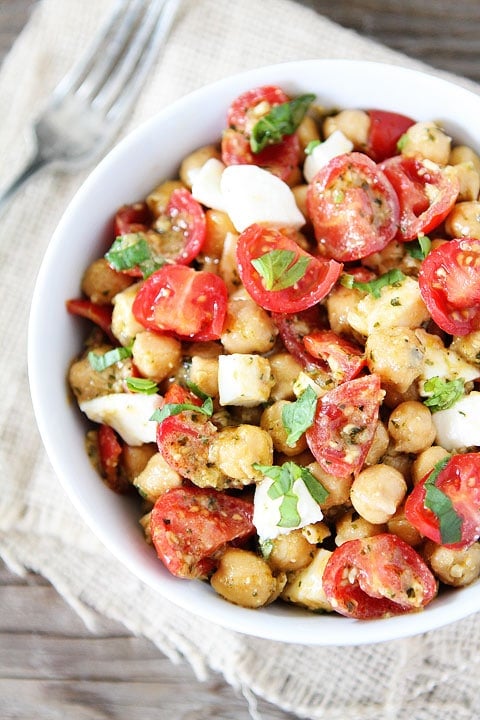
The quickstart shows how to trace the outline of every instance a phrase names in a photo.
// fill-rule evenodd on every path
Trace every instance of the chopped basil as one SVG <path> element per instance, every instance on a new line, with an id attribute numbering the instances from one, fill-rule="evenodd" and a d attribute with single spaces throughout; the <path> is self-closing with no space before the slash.
<path id="1" fill-rule="evenodd" d="M 314 149 L 319 145 L 321 144 L 321 141 L 317 139 L 313 140 L 311 140 L 306 146 L 304 151 L 307 156 L 313 153 Z"/>
<path id="2" fill-rule="evenodd" d="M 422 260 L 427 256 L 430 251 L 431 247 L 431 242 L 429 237 L 425 235 L 419 235 L 417 239 L 406 243 L 405 244 L 406 249 L 410 256 L 415 259 Z"/>
<path id="3" fill-rule="evenodd" d="M 294 483 L 298 480 L 302 480 L 311 497 L 319 504 L 325 501 L 329 493 L 307 468 L 300 466 L 290 460 L 281 466 L 266 466 L 256 463 L 252 466 L 273 481 L 268 491 L 268 496 L 272 499 L 281 498 L 281 503 L 279 508 L 280 516 L 278 527 L 293 528 L 298 527 L 301 521 L 298 511 L 298 496 L 294 490 Z"/>
<path id="4" fill-rule="evenodd" d="M 157 393 L 158 389 L 158 385 L 153 381 L 146 378 L 128 377 L 126 381 L 127 387 L 131 392 L 140 393 L 148 395 Z"/>
<path id="5" fill-rule="evenodd" d="M 394 268 L 386 273 L 368 282 L 362 282 L 356 281 L 354 275 L 343 273 L 340 279 L 340 283 L 345 287 L 358 289 L 371 294 L 376 298 L 380 298 L 382 288 L 388 286 L 398 286 L 404 281 L 406 277 L 403 272 L 396 268 Z"/>
<path id="6" fill-rule="evenodd" d="M 296 253 L 291 250 L 273 250 L 251 261 L 252 264 L 262 278 L 265 289 L 269 291 L 278 291 L 293 286 L 305 275 L 310 258 L 301 255 L 295 262 Z"/>
<path id="7" fill-rule="evenodd" d="M 122 360 L 132 356 L 132 352 L 129 348 L 123 347 L 118 347 L 101 354 L 91 351 L 88 354 L 88 360 L 91 366 L 95 371 L 100 372 Z"/>
<path id="8" fill-rule="evenodd" d="M 441 539 L 442 544 L 452 544 L 460 541 L 462 533 L 462 519 L 456 511 L 450 498 L 441 490 L 435 484 L 438 477 L 449 461 L 451 457 L 445 457 L 437 463 L 425 482 L 425 493 L 424 506 L 432 511 L 438 519 Z"/>
<path id="9" fill-rule="evenodd" d="M 310 105 L 316 97 L 312 94 L 304 94 L 290 101 L 273 106 L 269 112 L 258 120 L 253 127 L 250 139 L 250 146 L 253 153 L 258 153 L 264 149 L 267 145 L 275 144 L 281 142 L 284 136 L 293 134 L 302 121 Z"/>
<path id="10" fill-rule="evenodd" d="M 288 434 L 286 441 L 290 447 L 294 446 L 303 433 L 312 425 L 315 414 L 317 402 L 317 395 L 313 389 L 309 385 L 295 402 L 284 405 L 282 412 L 282 422 L 284 427 Z"/>
<path id="11" fill-rule="evenodd" d="M 213 413 L 213 401 L 211 397 L 207 397 L 201 406 L 198 406 L 192 403 L 167 403 L 155 411 L 150 419 L 159 423 L 166 419 L 167 417 L 178 414 L 185 411 L 189 411 L 203 414 L 210 418 Z"/>
<path id="12" fill-rule="evenodd" d="M 423 385 L 425 393 L 432 393 L 423 402 L 433 413 L 450 408 L 465 394 L 465 382 L 463 378 L 457 378 L 450 381 L 438 376 L 427 379 Z"/>
<path id="13" fill-rule="evenodd" d="M 144 279 L 145 279 L 165 264 L 165 259 L 154 255 L 149 245 L 143 236 L 139 233 L 129 233 L 117 237 L 109 250 L 105 255 L 108 262 L 116 271 L 124 271 L 139 267 Z"/>
<path id="14" fill-rule="evenodd" d="M 408 140 L 408 136 L 407 133 L 403 133 L 397 142 L 397 149 L 400 153 L 403 150 Z"/>

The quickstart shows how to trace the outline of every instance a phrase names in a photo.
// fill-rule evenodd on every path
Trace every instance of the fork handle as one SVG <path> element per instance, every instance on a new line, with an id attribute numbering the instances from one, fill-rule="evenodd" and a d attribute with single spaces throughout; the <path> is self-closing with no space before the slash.
<path id="1" fill-rule="evenodd" d="M 36 173 L 49 163 L 49 160 L 37 153 L 32 158 L 29 162 L 16 178 L 11 183 L 0 195 L 0 212 L 2 212 L 8 202 L 17 191 Z"/>

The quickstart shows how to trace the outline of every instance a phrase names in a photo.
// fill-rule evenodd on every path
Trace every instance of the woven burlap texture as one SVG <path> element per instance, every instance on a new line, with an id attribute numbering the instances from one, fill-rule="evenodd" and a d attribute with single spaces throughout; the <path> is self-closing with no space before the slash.
<path id="1" fill-rule="evenodd" d="M 145 635 L 176 663 L 186 657 L 201 680 L 212 670 L 222 672 L 228 682 L 265 698 L 300 717 L 346 720 L 434 720 L 450 717 L 460 720 L 478 717 L 475 701 L 480 693 L 480 614 L 423 636 L 371 646 L 318 648 L 281 644 L 242 636 L 197 619 L 164 601 L 112 558 L 87 528 L 60 487 L 41 446 L 29 400 L 26 360 L 26 341 L 29 307 L 36 274 L 49 239 L 66 205 L 86 175 L 86 171 L 72 176 L 47 171 L 35 179 L 12 201 L 1 222 L 1 373 L 2 381 L 0 471 L 0 554 L 17 573 L 29 568 L 46 576 L 94 629 L 98 612 L 121 621 L 135 633 Z M 185 0 L 169 41 L 122 135 L 185 93 L 232 73 L 275 62 L 310 58 L 335 57 L 374 60 L 419 67 L 417 63 L 338 26 L 290 0 Z M 42 0 L 6 60 L 0 73 L 0 185 L 6 184 L 22 166 L 31 151 L 30 123 L 52 88 L 80 54 L 112 4 L 111 0 Z"/>

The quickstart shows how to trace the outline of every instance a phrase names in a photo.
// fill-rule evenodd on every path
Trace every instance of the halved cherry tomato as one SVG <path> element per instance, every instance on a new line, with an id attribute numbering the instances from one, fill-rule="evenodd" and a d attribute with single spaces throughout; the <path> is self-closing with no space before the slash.
<path id="1" fill-rule="evenodd" d="M 114 236 L 116 237 L 127 234 L 145 231 L 150 227 L 152 220 L 152 216 L 150 210 L 145 202 L 139 202 L 122 206 L 116 213 L 114 220 Z"/>
<path id="2" fill-rule="evenodd" d="M 100 465 L 101 471 L 106 483 L 110 489 L 118 493 L 124 493 L 129 489 L 130 485 L 126 479 L 121 477 L 119 470 L 120 459 L 122 454 L 123 449 L 114 430 L 109 425 L 101 424 L 98 429 L 97 437 Z"/>
<path id="3" fill-rule="evenodd" d="M 206 234 L 206 220 L 204 210 L 186 188 L 176 188 L 171 194 L 164 213 L 153 222 L 146 204 L 138 203 L 122 208 L 117 215 L 115 223 L 117 235 L 139 233 L 148 246 L 154 258 L 162 259 L 172 263 L 183 264 L 187 265 L 195 259 L 200 252 L 205 242 Z M 122 272 L 140 278 L 143 274 L 140 268 L 134 267 Z M 133 221 L 137 219 L 146 221 L 142 223 Z"/>
<path id="4" fill-rule="evenodd" d="M 419 158 L 397 156 L 384 161 L 379 166 L 394 188 L 399 200 L 400 208 L 400 215 L 397 239 L 404 241 L 416 239 L 419 235 L 428 233 L 437 227 L 446 217 L 455 203 L 459 190 L 458 180 L 452 176 L 447 176 L 441 171 L 425 165 Z"/>
<path id="5" fill-rule="evenodd" d="M 313 425 L 306 432 L 307 443 L 316 460 L 326 473 L 344 478 L 352 474 L 356 475 L 361 470 L 374 437 L 380 404 L 384 396 L 378 375 L 371 374 L 342 383 L 319 398 Z"/>
<path id="6" fill-rule="evenodd" d="M 332 330 L 318 330 L 305 336 L 303 340 L 306 349 L 312 356 L 323 361 L 329 368 L 334 380 L 338 383 L 344 382 L 352 379 L 358 376 L 361 371 L 366 365 L 366 356 L 364 350 L 350 341 L 340 336 Z"/>
<path id="7" fill-rule="evenodd" d="M 326 321 L 321 314 L 321 306 L 315 305 L 297 313 L 272 313 L 271 317 L 279 331 L 279 333 L 285 347 L 296 360 L 307 370 L 323 369 L 324 364 L 315 358 L 307 352 L 303 340 L 304 336 L 326 326 Z"/>
<path id="8" fill-rule="evenodd" d="M 370 158 L 361 153 L 354 152 L 335 157 L 320 170 L 309 185 L 307 193 L 307 206 L 308 214 L 312 221 L 316 239 L 321 254 L 339 261 L 350 261 L 360 259 L 383 249 L 394 237 L 397 231 L 399 216 L 399 205 L 396 193 L 385 175 Z"/>
<path id="9" fill-rule="evenodd" d="M 335 261 L 314 257 L 305 251 L 284 231 L 253 224 L 239 236 L 236 249 L 238 271 L 244 285 L 251 296 L 262 308 L 276 312 L 293 313 L 309 308 L 324 298 L 334 285 L 341 273 L 343 265 Z M 251 261 L 277 250 L 294 252 L 290 267 L 302 259 L 308 260 L 304 275 L 291 286 L 278 290 L 269 290 L 265 288 L 264 280 Z"/>
<path id="10" fill-rule="evenodd" d="M 439 544 L 443 544 L 449 547 L 461 549 L 468 547 L 480 538 L 480 453 L 465 453 L 452 456 L 440 472 L 433 483 L 451 502 L 454 513 L 459 517 L 461 525 L 461 536 L 458 542 L 448 543 L 442 541 L 441 527 L 438 515 L 431 508 L 425 507 L 426 485 L 433 470 L 427 474 L 414 488 L 408 497 L 405 506 L 405 515 L 408 521 L 416 527 L 421 534 Z"/>
<path id="11" fill-rule="evenodd" d="M 159 497 L 153 508 L 150 523 L 153 544 L 159 557 L 170 572 L 174 575 L 186 578 L 207 577 L 217 564 L 217 556 L 227 544 L 235 540 L 246 539 L 255 533 L 255 529 L 252 522 L 253 512 L 253 504 L 243 499 L 210 489 L 204 489 L 186 486 L 171 489 Z"/>
<path id="12" fill-rule="evenodd" d="M 289 98 L 281 89 L 275 86 L 264 86 L 246 91 L 232 102 L 227 114 L 227 120 L 228 128 L 224 131 L 221 144 L 222 160 L 226 165 L 247 164 L 254 164 L 269 170 L 274 174 L 286 181 L 300 162 L 300 143 L 296 133 L 284 137 L 281 142 L 268 146 L 258 153 L 253 153 L 250 147 L 250 137 L 252 129 L 255 123 L 274 106 L 288 102 Z M 257 114 L 259 108 L 262 112 Z"/>
<path id="13" fill-rule="evenodd" d="M 440 328 L 450 334 L 462 336 L 480 328 L 480 240 L 472 238 L 450 240 L 440 245 L 428 254 L 422 263 L 418 278 L 421 295 L 433 319 Z"/>
<path id="14" fill-rule="evenodd" d="M 212 273 L 177 264 L 178 265 L 166 265 L 154 273 L 144 282 L 136 296 L 132 308 L 135 318 L 148 329 L 176 334 L 180 337 L 201 341 L 218 339 L 222 331 L 226 312 L 228 292 L 225 283 L 219 276 Z"/>
<path id="15" fill-rule="evenodd" d="M 415 121 L 407 116 L 398 113 L 374 109 L 366 111 L 370 119 L 370 125 L 366 149 L 366 153 L 377 163 L 398 154 L 397 143 L 400 138 Z"/>
<path id="16" fill-rule="evenodd" d="M 435 578 L 423 560 L 415 550 L 399 537 L 392 534 L 383 533 L 374 536 L 348 541 L 336 548 L 326 564 L 322 579 L 322 583 L 325 594 L 335 610 L 342 615 L 357 619 L 370 619 L 401 614 L 421 609 L 435 597 L 437 590 Z"/>
<path id="17" fill-rule="evenodd" d="M 165 392 L 164 397 L 164 404 L 183 404 L 187 403 L 199 406 L 202 406 L 202 400 L 192 392 L 178 383 L 172 383 Z"/>
<path id="18" fill-rule="evenodd" d="M 110 339 L 116 341 L 111 331 L 112 311 L 113 309 L 111 305 L 100 305 L 85 299 L 80 298 L 76 299 L 70 299 L 66 301 L 66 308 L 69 313 L 85 318 L 93 322 L 101 328 Z"/>

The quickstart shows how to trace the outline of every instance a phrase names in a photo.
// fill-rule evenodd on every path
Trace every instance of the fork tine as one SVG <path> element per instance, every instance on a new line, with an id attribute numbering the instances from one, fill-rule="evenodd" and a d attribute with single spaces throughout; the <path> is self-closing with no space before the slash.
<path id="1" fill-rule="evenodd" d="M 128 31 L 134 19 L 133 9 L 129 0 L 117 0 L 112 12 L 96 34 L 86 53 L 62 79 L 54 90 L 53 98 L 58 101 L 66 94 L 76 92 L 88 78 L 90 73 L 99 67 L 98 62 L 105 63 L 105 56 L 110 57 L 114 48 L 110 44 L 109 40 L 112 36 L 119 37 L 123 30 Z"/>
<path id="2" fill-rule="evenodd" d="M 140 27 L 133 31 L 127 51 L 120 60 L 103 87 L 91 103 L 95 109 L 106 113 L 106 118 L 111 121 L 118 120 L 127 107 L 131 106 L 132 100 L 141 87 L 146 76 L 152 65 L 158 50 L 170 29 L 180 5 L 181 0 L 150 0 Z"/>

